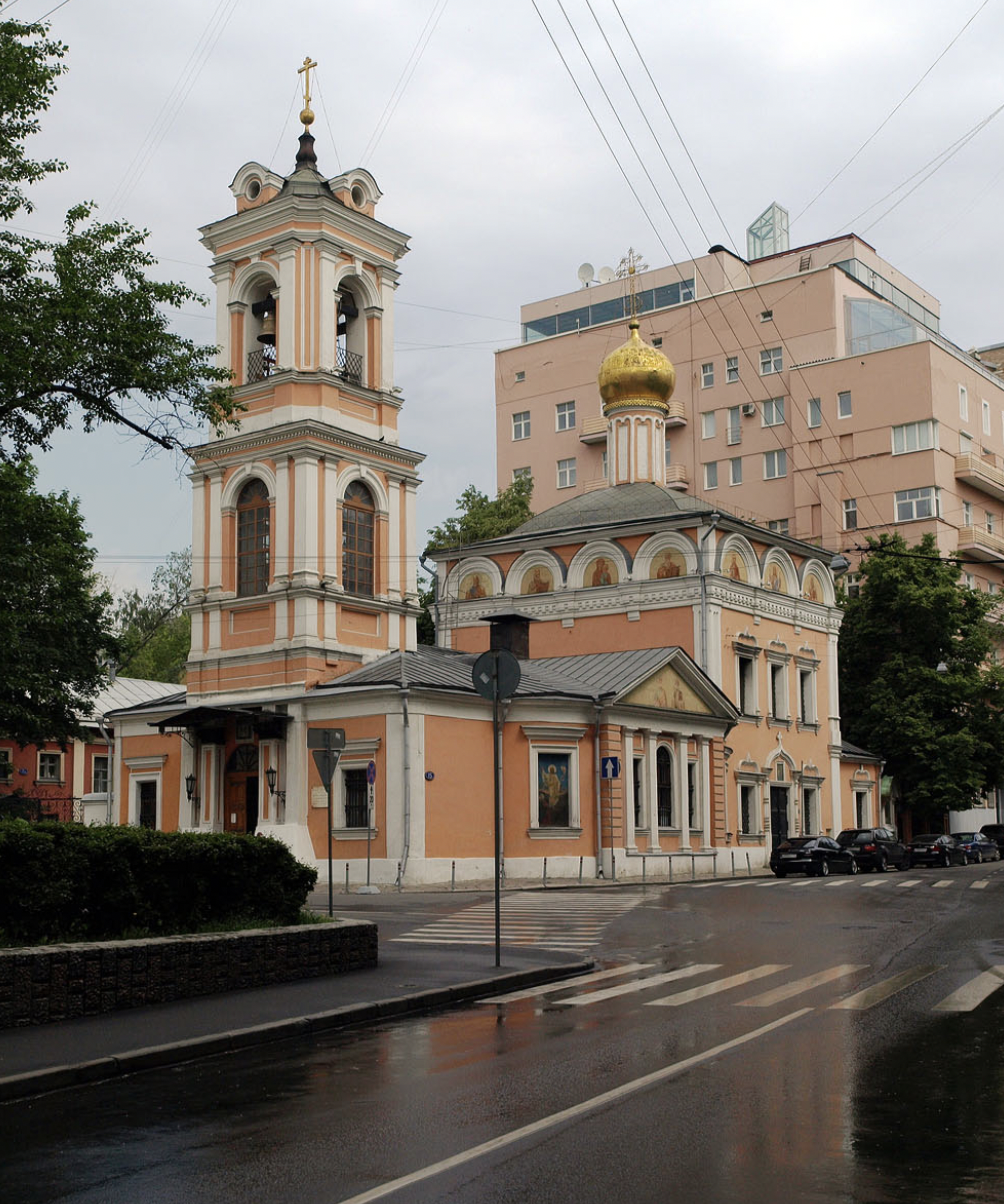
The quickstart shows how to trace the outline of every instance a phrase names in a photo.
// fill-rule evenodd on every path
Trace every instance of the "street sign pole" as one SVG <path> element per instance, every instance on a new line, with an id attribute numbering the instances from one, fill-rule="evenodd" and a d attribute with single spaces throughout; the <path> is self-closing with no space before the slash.
<path id="1" fill-rule="evenodd" d="M 328 915 L 333 918 L 333 858 L 332 841 L 333 819 L 333 798 L 332 787 L 334 775 L 341 753 L 345 746 L 345 729 L 335 728 L 314 728 L 307 731 L 307 749 L 311 751 L 314 762 L 326 791 L 327 799 L 327 849 L 328 871 Z"/>
<path id="2" fill-rule="evenodd" d="M 371 884 L 371 844 L 374 806 L 374 787 L 372 783 L 368 783 L 367 788 L 367 865 L 366 884 L 368 888 Z"/>
<path id="3" fill-rule="evenodd" d="M 498 653 L 496 649 L 494 657 L 493 674 L 493 747 L 494 779 L 494 874 L 495 896 L 495 964 L 498 968 L 501 963 L 501 930 L 500 907 L 501 845 L 500 812 L 501 792 L 500 786 L 501 764 L 499 753 L 500 733 L 499 689 L 498 672 Z"/>
<path id="4" fill-rule="evenodd" d="M 327 779 L 327 851 L 328 873 L 328 915 L 333 918 L 333 849 L 332 844 L 333 838 L 332 834 L 333 824 L 333 768 Z M 330 761 L 331 755 L 329 751 L 326 759 Z"/>

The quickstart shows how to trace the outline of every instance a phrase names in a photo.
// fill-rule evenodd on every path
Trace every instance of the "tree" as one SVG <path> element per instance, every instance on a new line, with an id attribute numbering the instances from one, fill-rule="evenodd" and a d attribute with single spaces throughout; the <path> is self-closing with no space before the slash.
<path id="1" fill-rule="evenodd" d="M 932 534 L 911 549 L 899 535 L 868 539 L 869 550 L 861 565 L 862 586 L 858 597 L 847 600 L 840 638 L 840 684 L 842 728 L 845 738 L 883 756 L 898 799 L 920 816 L 931 818 L 976 804 L 980 791 L 997 786 L 1004 771 L 1004 670 L 994 661 L 1002 632 L 994 618 L 996 597 L 960 585 L 958 563 L 941 559 Z"/>
<path id="2" fill-rule="evenodd" d="M 459 547 L 509 534 L 533 516 L 531 505 L 533 482 L 531 477 L 518 477 L 493 500 L 470 484 L 455 503 L 459 512 L 442 524 L 429 530 L 427 550 Z M 433 615 L 435 600 L 434 582 L 419 582 L 419 600 L 422 610 L 417 622 L 418 643 L 431 645 L 435 644 L 435 626 Z"/>
<path id="3" fill-rule="evenodd" d="M 37 239 L 5 229 L 0 237 L 0 460 L 18 460 L 49 444 L 51 435 L 78 414 L 87 432 L 106 422 L 134 431 L 166 449 L 183 448 L 187 432 L 205 420 L 218 432 L 233 422 L 239 407 L 227 386 L 231 373 L 215 364 L 215 348 L 198 345 L 168 330 L 172 310 L 203 299 L 183 284 L 150 281 L 145 274 L 157 261 L 143 247 L 148 234 L 122 222 L 92 221 L 92 206 L 81 203 L 67 213 L 63 239 Z M 66 166 L 57 160 L 36 162 L 26 154 L 25 141 L 39 129 L 39 114 L 48 108 L 67 47 L 46 37 L 47 26 L 0 19 L 0 219 L 6 221 L 33 208 L 23 188 Z"/>
<path id="4" fill-rule="evenodd" d="M 4 552 L 3 586 L 0 590 L 0 732 L 23 745 L 51 740 L 64 741 L 80 732 L 76 712 L 84 713 L 105 679 L 103 660 L 117 649 L 110 622 L 111 595 L 98 588 L 93 566 L 95 552 L 88 545 L 77 503 L 65 493 L 41 495 L 34 490 L 35 470 L 29 460 L 18 464 L 0 463 L 0 531 Z"/>
<path id="5" fill-rule="evenodd" d="M 183 683 L 191 641 L 191 621 L 184 609 L 191 582 L 191 549 L 172 553 L 153 573 L 150 590 L 145 594 L 133 589 L 118 599 L 113 615 L 119 646 L 118 671 L 121 675 L 157 681 Z"/>

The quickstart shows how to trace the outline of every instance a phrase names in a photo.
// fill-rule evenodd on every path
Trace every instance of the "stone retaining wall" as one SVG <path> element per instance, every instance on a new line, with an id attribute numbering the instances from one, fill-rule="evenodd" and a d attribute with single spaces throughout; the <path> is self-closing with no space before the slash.
<path id="1" fill-rule="evenodd" d="M 228 933 L 0 950 L 0 1028 L 32 1025 L 151 1004 L 311 978 L 377 965 L 377 926 L 367 921 L 350 921 Z"/>

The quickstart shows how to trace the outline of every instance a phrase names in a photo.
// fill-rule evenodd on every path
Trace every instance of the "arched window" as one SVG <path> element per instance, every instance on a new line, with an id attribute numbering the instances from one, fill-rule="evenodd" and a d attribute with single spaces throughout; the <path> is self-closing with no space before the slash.
<path id="1" fill-rule="evenodd" d="M 372 596 L 374 592 L 374 540 L 375 506 L 372 495 L 366 486 L 360 481 L 352 481 L 347 488 L 344 497 L 342 516 L 343 536 L 343 582 L 345 590 L 351 593 Z"/>
<path id="2" fill-rule="evenodd" d="M 237 501 L 237 595 L 241 597 L 258 595 L 266 591 L 269 579 L 269 532 L 270 514 L 268 493 L 263 481 L 254 478 L 242 488 Z"/>
<path id="3" fill-rule="evenodd" d="M 659 746 L 656 752 L 657 801 L 658 815 L 658 827 L 663 828 L 673 827 L 673 785 L 672 760 L 669 750 L 664 746 Z"/>

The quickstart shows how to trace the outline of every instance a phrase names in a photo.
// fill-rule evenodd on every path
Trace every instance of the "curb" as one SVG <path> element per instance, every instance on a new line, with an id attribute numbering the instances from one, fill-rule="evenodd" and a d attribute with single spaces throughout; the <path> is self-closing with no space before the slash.
<path id="1" fill-rule="evenodd" d="M 0 1078 L 0 1103 L 67 1088 L 106 1081 L 123 1075 L 185 1063 L 201 1058 L 239 1051 L 282 1040 L 328 1032 L 353 1025 L 370 1023 L 465 1002 L 484 996 L 565 980 L 591 971 L 595 964 L 592 959 L 567 965 L 530 969 L 361 1004 L 348 1005 L 318 1013 L 135 1050 L 75 1064 L 65 1064 Z"/>

